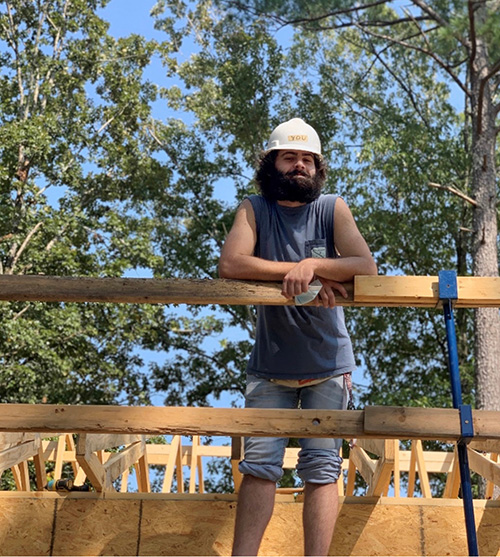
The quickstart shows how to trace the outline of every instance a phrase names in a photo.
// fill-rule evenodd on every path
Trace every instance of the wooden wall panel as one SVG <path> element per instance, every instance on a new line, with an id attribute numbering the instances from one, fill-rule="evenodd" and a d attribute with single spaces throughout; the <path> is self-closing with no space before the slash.
<path id="1" fill-rule="evenodd" d="M 33 497 L 19 494 L 0 496 L 0 555 L 230 555 L 236 503 L 234 496 L 143 494 L 72 494 L 65 496 L 49 493 Z M 330 555 L 423 555 L 468 555 L 462 501 L 439 500 L 343 497 Z M 303 504 L 288 496 L 278 496 L 273 517 L 263 539 L 260 555 L 301 555 L 303 543 L 301 520 Z M 476 522 L 480 555 L 500 556 L 500 501 L 475 501 Z"/>
<path id="2" fill-rule="evenodd" d="M 50 555 L 52 532 L 56 501 L 52 499 L 41 499 L 37 497 L 26 496 L 19 498 L 8 498 L 0 497 L 0 549 L 1 555 L 17 556 L 30 555 Z"/>
<path id="3" fill-rule="evenodd" d="M 80 555 L 84 556 L 107 555 L 121 555 L 125 556 L 137 554 L 140 510 L 141 502 L 130 500 L 125 501 L 84 498 L 75 499 L 64 497 L 58 500 L 57 513 L 54 531 L 53 548 L 53 555 Z"/>

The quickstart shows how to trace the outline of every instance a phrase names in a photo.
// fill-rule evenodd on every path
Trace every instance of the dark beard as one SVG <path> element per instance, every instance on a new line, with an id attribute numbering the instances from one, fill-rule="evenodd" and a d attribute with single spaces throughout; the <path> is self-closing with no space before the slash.
<path id="1" fill-rule="evenodd" d="M 261 194 L 266 198 L 273 201 L 291 201 L 303 203 L 309 203 L 317 199 L 321 192 L 323 182 L 316 173 L 312 178 L 305 172 L 295 170 L 287 173 L 286 174 L 278 170 L 273 166 L 268 171 L 260 183 Z M 298 179 L 297 176 L 303 176 Z"/>

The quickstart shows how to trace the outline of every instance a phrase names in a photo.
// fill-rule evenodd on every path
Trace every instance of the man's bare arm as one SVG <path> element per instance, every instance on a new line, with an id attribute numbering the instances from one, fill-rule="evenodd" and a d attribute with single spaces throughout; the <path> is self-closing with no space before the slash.
<path id="1" fill-rule="evenodd" d="M 221 253 L 219 264 L 219 277 L 246 280 L 257 280 L 280 281 L 297 264 L 292 262 L 279 262 L 266 260 L 253 255 L 257 239 L 257 235 L 254 211 L 250 201 L 246 198 L 238 209 L 233 225 L 227 237 Z"/>

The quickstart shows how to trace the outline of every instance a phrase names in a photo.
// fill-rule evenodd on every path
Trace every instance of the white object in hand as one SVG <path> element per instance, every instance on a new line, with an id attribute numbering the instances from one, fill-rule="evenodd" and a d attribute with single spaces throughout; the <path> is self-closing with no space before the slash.
<path id="1" fill-rule="evenodd" d="M 308 291 L 302 294 L 295 296 L 295 305 L 303 305 L 308 303 L 315 299 L 322 287 L 322 283 L 317 279 L 310 283 Z"/>

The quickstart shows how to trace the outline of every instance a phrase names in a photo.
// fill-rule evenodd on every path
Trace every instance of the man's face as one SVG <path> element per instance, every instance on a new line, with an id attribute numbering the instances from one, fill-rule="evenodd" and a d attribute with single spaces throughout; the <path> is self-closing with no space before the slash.
<path id="1" fill-rule="evenodd" d="M 279 150 L 275 162 L 275 168 L 286 176 L 292 178 L 297 178 L 297 180 L 301 181 L 301 177 L 313 178 L 316 172 L 314 157 L 312 153 L 303 151 L 291 151 Z"/>
<path id="2" fill-rule="evenodd" d="M 267 188 L 267 196 L 277 201 L 288 201 L 304 203 L 308 203 L 314 201 L 320 194 L 322 186 L 322 181 L 317 179 L 314 155 L 309 152 L 290 150 L 279 150 L 276 156 L 273 175 Z"/>
<path id="3" fill-rule="evenodd" d="M 262 159 L 256 173 L 256 181 L 263 196 L 272 201 L 289 201 L 303 203 L 310 203 L 319 197 L 325 180 L 325 172 L 324 165 L 318 161 L 317 156 L 309 152 L 294 150 L 277 150 L 266 154 Z M 321 170 L 319 172 L 316 165 L 320 165 Z"/>

